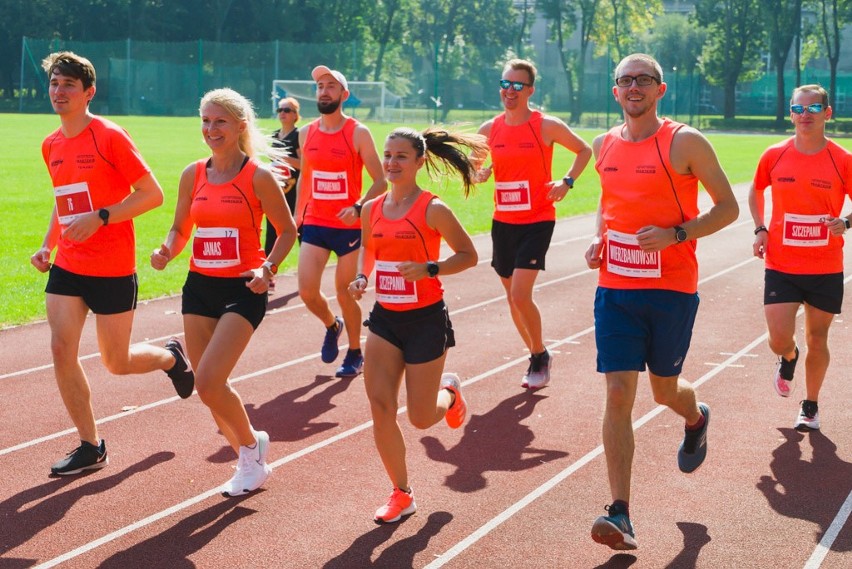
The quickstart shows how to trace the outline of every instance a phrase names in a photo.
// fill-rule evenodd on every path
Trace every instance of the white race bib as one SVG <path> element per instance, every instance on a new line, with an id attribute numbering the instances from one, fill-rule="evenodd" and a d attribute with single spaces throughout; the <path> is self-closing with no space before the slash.
<path id="1" fill-rule="evenodd" d="M 312 198 L 319 200 L 346 200 L 348 196 L 347 172 L 327 172 L 314 170 L 312 173 Z"/>
<path id="2" fill-rule="evenodd" d="M 607 230 L 607 270 L 611 273 L 623 276 L 645 278 L 661 278 L 661 256 L 659 251 L 653 252 L 642 251 L 638 243 L 638 238 L 633 234 L 629 234 Z"/>
<path id="3" fill-rule="evenodd" d="M 397 269 L 398 262 L 379 261 L 377 260 L 375 264 L 375 282 L 376 300 L 385 303 L 393 304 L 412 303 L 417 302 L 417 290 L 414 282 L 410 281 L 406 281 Z"/>
<path id="4" fill-rule="evenodd" d="M 529 181 L 495 182 L 496 211 L 525 211 L 531 209 L 531 203 L 530 188 Z"/>
<path id="5" fill-rule="evenodd" d="M 829 232 L 828 227 L 823 223 L 830 217 L 828 214 L 822 215 L 800 215 L 787 213 L 784 217 L 783 236 L 783 244 L 786 245 L 802 247 L 815 247 L 828 245 L 829 239 Z"/>
<path id="6" fill-rule="evenodd" d="M 196 229 L 193 241 L 193 260 L 196 266 L 202 268 L 221 268 L 237 266 L 240 264 L 239 245 L 239 231 L 234 228 L 214 228 L 206 227 Z"/>
<path id="7" fill-rule="evenodd" d="M 72 184 L 60 186 L 54 188 L 56 207 L 59 223 L 64 226 L 68 225 L 78 217 L 86 213 L 93 211 L 93 208 L 87 182 L 81 182 Z"/>

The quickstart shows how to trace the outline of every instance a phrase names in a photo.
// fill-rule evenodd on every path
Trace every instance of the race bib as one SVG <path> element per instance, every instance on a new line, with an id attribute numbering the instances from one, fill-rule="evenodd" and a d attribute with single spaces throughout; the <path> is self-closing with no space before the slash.
<path id="1" fill-rule="evenodd" d="M 496 211 L 523 211 L 531 209 L 530 185 L 528 181 L 513 181 L 509 182 L 495 182 Z"/>
<path id="2" fill-rule="evenodd" d="M 193 241 L 193 260 L 196 266 L 202 268 L 222 268 L 240 265 L 239 244 L 239 231 L 234 228 L 205 228 L 196 229 Z"/>
<path id="3" fill-rule="evenodd" d="M 414 282 L 410 281 L 406 281 L 397 269 L 397 262 L 380 261 L 376 260 L 375 266 L 376 300 L 380 302 L 393 304 L 410 303 L 417 302 L 417 290 Z"/>
<path id="4" fill-rule="evenodd" d="M 62 225 L 68 225 L 78 217 L 93 210 L 87 182 L 81 182 L 72 184 L 60 186 L 54 188 L 56 207 L 59 223 Z"/>
<path id="5" fill-rule="evenodd" d="M 312 198 L 319 200 L 344 200 L 348 198 L 347 183 L 347 176 L 346 172 L 334 172 L 312 171 Z"/>
<path id="6" fill-rule="evenodd" d="M 653 252 L 641 251 L 636 235 L 623 233 L 611 230 L 607 231 L 607 270 L 611 273 L 623 276 L 645 278 L 661 278 L 661 256 L 659 251 Z"/>
<path id="7" fill-rule="evenodd" d="M 829 216 L 828 214 L 822 215 L 800 215 L 787 213 L 784 217 L 783 238 L 783 244 L 786 245 L 802 247 L 815 247 L 828 245 L 829 239 L 829 232 L 828 228 L 824 223 Z"/>

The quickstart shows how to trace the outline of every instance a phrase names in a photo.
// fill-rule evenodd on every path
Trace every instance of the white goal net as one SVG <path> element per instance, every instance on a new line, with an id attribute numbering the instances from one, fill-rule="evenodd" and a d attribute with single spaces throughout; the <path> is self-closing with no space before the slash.
<path id="1" fill-rule="evenodd" d="M 344 103 L 344 112 L 361 120 L 373 120 L 383 122 L 403 122 L 403 98 L 387 90 L 384 82 L 358 81 L 348 81 L 350 96 Z M 300 115 L 305 118 L 319 116 L 316 107 L 316 83 L 312 81 L 288 80 L 274 80 L 272 94 L 272 114 L 276 112 L 278 103 L 282 98 L 291 97 L 299 101 L 300 107 Z"/>

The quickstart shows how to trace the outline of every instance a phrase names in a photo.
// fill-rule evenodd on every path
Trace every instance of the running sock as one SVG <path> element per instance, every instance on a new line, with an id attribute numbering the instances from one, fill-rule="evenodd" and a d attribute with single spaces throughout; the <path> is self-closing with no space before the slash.
<path id="1" fill-rule="evenodd" d="M 700 418 L 695 424 L 691 425 L 686 425 L 686 430 L 691 431 L 696 431 L 700 430 L 705 426 L 706 418 L 703 413 L 700 412 Z"/>

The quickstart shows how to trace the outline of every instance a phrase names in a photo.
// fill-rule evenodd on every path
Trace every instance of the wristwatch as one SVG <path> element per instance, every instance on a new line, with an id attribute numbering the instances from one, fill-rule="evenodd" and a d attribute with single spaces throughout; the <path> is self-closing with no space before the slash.
<path id="1" fill-rule="evenodd" d="M 266 270 L 272 275 L 276 275 L 278 271 L 278 265 L 269 261 L 265 261 L 262 265 L 261 267 Z"/>
<path id="2" fill-rule="evenodd" d="M 676 241 L 677 243 L 681 243 L 687 240 L 687 233 L 683 227 L 678 225 L 674 226 Z"/>
<path id="3" fill-rule="evenodd" d="M 110 213 L 108 209 L 104 208 L 103 208 L 98 211 L 98 214 L 103 223 L 104 226 L 108 224 Z"/>
<path id="4" fill-rule="evenodd" d="M 356 202 L 351 206 L 356 210 L 357 214 L 360 218 L 363 205 L 363 204 Z"/>
<path id="5" fill-rule="evenodd" d="M 563 181 L 569 189 L 573 189 L 575 181 L 570 175 L 563 177 Z"/>
<path id="6" fill-rule="evenodd" d="M 844 218 L 844 223 L 847 230 L 852 229 L 852 224 L 848 218 Z"/>
<path id="7" fill-rule="evenodd" d="M 437 262 L 433 261 L 427 261 L 427 268 L 428 276 L 432 278 L 436 277 L 439 273 L 439 266 Z"/>

